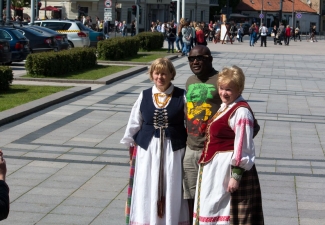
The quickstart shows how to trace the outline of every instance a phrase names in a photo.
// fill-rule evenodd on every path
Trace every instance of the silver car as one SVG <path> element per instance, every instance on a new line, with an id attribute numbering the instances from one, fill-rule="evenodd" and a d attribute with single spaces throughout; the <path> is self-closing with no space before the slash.
<path id="1" fill-rule="evenodd" d="M 90 47 L 89 31 L 87 31 L 85 26 L 79 21 L 69 20 L 43 20 L 41 21 L 35 21 L 34 24 L 40 26 L 48 28 L 67 35 L 68 41 L 70 45 L 70 47 Z"/>

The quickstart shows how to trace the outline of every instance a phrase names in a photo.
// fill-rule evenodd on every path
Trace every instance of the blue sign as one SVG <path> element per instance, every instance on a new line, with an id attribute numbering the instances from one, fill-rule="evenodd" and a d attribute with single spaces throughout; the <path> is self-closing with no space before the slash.
<path id="1" fill-rule="evenodd" d="M 297 13 L 296 16 L 296 18 L 300 19 L 301 17 L 302 19 L 302 14 L 301 13 Z"/>
<path id="2" fill-rule="evenodd" d="M 259 18 L 263 19 L 264 18 L 264 14 L 260 14 L 259 17 Z"/>

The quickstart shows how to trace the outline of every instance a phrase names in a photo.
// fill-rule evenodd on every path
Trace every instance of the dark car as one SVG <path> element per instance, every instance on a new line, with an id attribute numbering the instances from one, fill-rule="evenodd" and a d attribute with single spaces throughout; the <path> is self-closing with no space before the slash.
<path id="1" fill-rule="evenodd" d="M 8 40 L 0 39 L 0 64 L 6 64 L 10 62 L 11 61 L 11 57 L 10 44 Z"/>
<path id="2" fill-rule="evenodd" d="M 98 40 L 99 41 L 106 39 L 104 37 L 104 36 L 103 32 L 98 32 L 93 30 L 89 28 L 84 26 L 84 29 L 88 31 L 89 31 L 90 47 L 97 47 Z"/>
<path id="3" fill-rule="evenodd" d="M 51 29 L 44 27 L 33 25 L 29 25 L 27 26 L 23 26 L 27 28 L 43 34 L 50 34 L 55 35 L 55 38 L 57 42 L 58 46 L 58 50 L 65 50 L 70 48 L 70 47 L 67 36 L 66 34 L 62 34 L 55 31 Z"/>
<path id="4" fill-rule="evenodd" d="M 52 51 L 58 51 L 58 45 L 55 38 L 55 35 L 47 33 L 42 34 L 42 33 L 36 31 L 25 27 L 16 27 L 16 29 L 20 32 L 27 38 L 28 38 L 29 42 L 30 51 L 33 53 L 37 52 Z"/>
<path id="5" fill-rule="evenodd" d="M 11 61 L 7 64 L 11 64 L 13 62 L 19 62 L 25 60 L 29 53 L 30 53 L 29 44 L 29 40 L 17 30 L 15 28 L 4 26 L 0 26 L 0 39 L 4 39 L 9 41 L 10 45 L 10 50 L 12 54 L 11 57 Z"/>

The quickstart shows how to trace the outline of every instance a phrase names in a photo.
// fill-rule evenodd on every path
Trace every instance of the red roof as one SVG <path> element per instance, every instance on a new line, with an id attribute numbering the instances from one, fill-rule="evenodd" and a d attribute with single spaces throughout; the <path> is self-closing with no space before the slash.
<path id="1" fill-rule="evenodd" d="M 263 10 L 266 11 L 279 11 L 280 9 L 280 0 L 246 0 L 241 0 L 236 9 L 238 11 L 260 11 L 262 8 L 262 1 L 263 1 Z M 282 9 L 283 12 L 292 12 L 293 4 L 292 6 L 293 2 L 294 1 L 294 12 L 299 12 L 318 13 L 308 5 L 300 1 L 300 0 L 283 0 Z"/>

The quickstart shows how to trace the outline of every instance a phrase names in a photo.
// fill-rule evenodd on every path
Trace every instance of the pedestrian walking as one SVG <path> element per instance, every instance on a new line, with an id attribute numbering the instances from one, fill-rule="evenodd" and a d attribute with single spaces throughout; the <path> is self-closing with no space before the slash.
<path id="1" fill-rule="evenodd" d="M 167 53 L 170 53 L 170 49 L 171 50 L 173 54 L 174 52 L 174 43 L 176 39 L 176 27 L 175 29 L 174 24 L 175 23 L 171 22 L 168 27 L 165 28 L 166 30 L 167 39 L 168 43 L 168 49 Z"/>
<path id="2" fill-rule="evenodd" d="M 299 27 L 296 27 L 295 30 L 295 42 L 297 38 L 298 39 L 299 36 L 299 39 L 301 42 L 300 31 Z"/>
<path id="3" fill-rule="evenodd" d="M 274 26 L 271 33 L 271 37 L 273 37 L 274 41 L 274 45 L 278 44 L 277 43 L 277 28 L 275 24 Z"/>
<path id="4" fill-rule="evenodd" d="M 256 37 L 256 25 L 254 24 L 253 23 L 249 29 L 250 39 L 250 46 L 254 46 L 255 41 Z"/>
<path id="5" fill-rule="evenodd" d="M 288 47 L 290 39 L 291 35 L 291 30 L 289 25 L 287 25 L 285 31 L 285 45 L 287 45 Z"/>
<path id="6" fill-rule="evenodd" d="M 264 43 L 264 47 L 268 47 L 266 46 L 267 38 L 267 33 L 268 31 L 267 26 L 266 28 L 262 22 L 260 29 L 259 28 L 259 32 L 261 37 L 261 43 L 260 47 L 262 47 Z"/>

